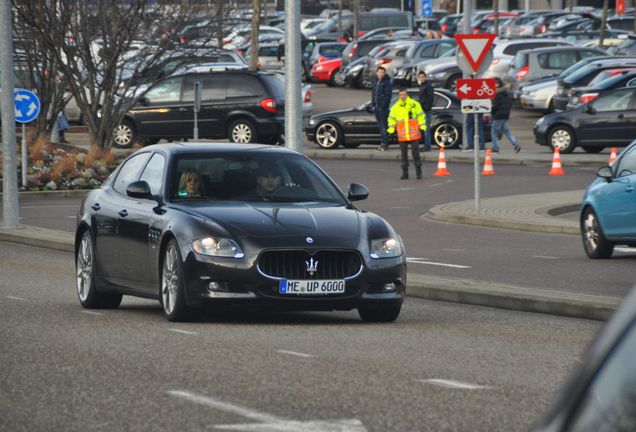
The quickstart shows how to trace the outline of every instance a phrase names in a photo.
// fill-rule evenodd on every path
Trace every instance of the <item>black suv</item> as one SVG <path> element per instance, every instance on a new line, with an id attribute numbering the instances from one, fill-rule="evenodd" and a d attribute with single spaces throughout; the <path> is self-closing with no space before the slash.
<path id="1" fill-rule="evenodd" d="M 136 141 L 146 144 L 153 144 L 163 138 L 169 140 L 189 139 L 193 137 L 194 117 L 194 92 L 195 82 L 202 82 L 202 102 L 198 117 L 199 138 L 208 139 L 226 139 L 238 143 L 277 143 L 284 129 L 284 84 L 283 77 L 274 73 L 254 72 L 243 70 L 224 70 L 201 73 L 187 73 L 170 77 L 152 89 L 136 104 L 127 113 L 121 124 L 114 129 L 113 144 L 117 147 L 129 147 Z"/>

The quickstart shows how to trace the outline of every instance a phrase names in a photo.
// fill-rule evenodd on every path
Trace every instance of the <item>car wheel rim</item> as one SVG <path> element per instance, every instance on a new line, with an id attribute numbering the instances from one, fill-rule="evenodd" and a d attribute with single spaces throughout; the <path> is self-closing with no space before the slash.
<path id="1" fill-rule="evenodd" d="M 568 131 L 563 129 L 558 129 L 553 133 L 551 142 L 553 147 L 559 149 L 560 151 L 568 148 L 571 142 L 571 137 Z"/>
<path id="2" fill-rule="evenodd" d="M 453 125 L 449 124 L 443 124 L 436 129 L 434 136 L 436 144 L 440 147 L 449 147 L 453 146 L 456 142 L 458 138 L 458 130 Z"/>
<path id="3" fill-rule="evenodd" d="M 83 303 L 87 299 L 91 288 L 93 267 L 93 256 L 92 245 L 89 237 L 85 235 L 82 239 L 78 253 L 76 269 L 77 273 L 76 280 L 77 289 L 79 298 Z"/>
<path id="4" fill-rule="evenodd" d="M 129 145 L 132 141 L 133 132 L 131 128 L 127 125 L 121 124 L 116 127 L 114 133 L 114 137 L 113 139 L 116 144 L 121 146 L 125 146 Z"/>
<path id="5" fill-rule="evenodd" d="M 599 235 L 598 224 L 594 213 L 589 212 L 586 217 L 584 224 L 584 236 L 585 242 L 589 251 L 595 251 L 597 247 L 598 243 Z"/>
<path id="6" fill-rule="evenodd" d="M 337 72 L 335 76 L 334 80 L 337 85 L 343 85 L 345 81 L 345 76 L 343 72 Z"/>
<path id="7" fill-rule="evenodd" d="M 166 314 L 171 314 L 173 311 L 177 301 L 179 278 L 178 271 L 177 254 L 174 247 L 170 246 L 166 252 L 166 255 L 164 261 L 162 276 L 162 294 L 163 306 Z"/>
<path id="8" fill-rule="evenodd" d="M 241 123 L 236 125 L 235 125 L 232 131 L 232 137 L 234 142 L 239 143 L 249 143 L 252 136 L 252 132 L 250 127 L 246 124 Z"/>
<path id="9" fill-rule="evenodd" d="M 336 142 L 338 137 L 338 133 L 336 127 L 329 123 L 327 123 L 320 126 L 319 127 L 316 134 L 317 140 L 320 146 L 326 148 L 330 148 L 334 146 Z"/>

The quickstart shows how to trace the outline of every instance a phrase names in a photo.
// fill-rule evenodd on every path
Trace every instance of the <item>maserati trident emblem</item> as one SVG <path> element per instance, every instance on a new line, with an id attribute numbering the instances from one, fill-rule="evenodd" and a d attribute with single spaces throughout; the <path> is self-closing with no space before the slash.
<path id="1" fill-rule="evenodd" d="M 312 244 L 314 241 L 312 237 L 306 237 L 306 241 L 308 244 Z"/>
<path id="2" fill-rule="evenodd" d="M 319 262 L 312 257 L 310 260 L 305 262 L 307 266 L 307 272 L 311 275 L 309 276 L 313 276 L 317 271 L 318 264 Z"/>

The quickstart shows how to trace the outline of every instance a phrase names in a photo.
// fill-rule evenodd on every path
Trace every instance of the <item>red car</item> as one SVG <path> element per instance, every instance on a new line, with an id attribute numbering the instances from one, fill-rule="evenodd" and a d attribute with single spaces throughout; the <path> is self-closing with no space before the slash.
<path id="1" fill-rule="evenodd" d="M 310 74 L 311 80 L 314 82 L 324 82 L 328 84 L 326 85 L 332 86 L 336 85 L 335 80 L 336 73 L 340 70 L 341 66 L 341 58 L 337 58 L 317 63 L 312 67 Z"/>

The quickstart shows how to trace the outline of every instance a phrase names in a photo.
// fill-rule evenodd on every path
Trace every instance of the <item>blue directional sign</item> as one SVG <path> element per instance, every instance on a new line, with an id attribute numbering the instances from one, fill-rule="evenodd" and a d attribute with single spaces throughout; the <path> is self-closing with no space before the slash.
<path id="1" fill-rule="evenodd" d="M 19 89 L 14 92 L 15 118 L 16 122 L 23 123 L 28 123 L 34 120 L 38 115 L 40 111 L 40 102 L 37 96 L 33 92 L 23 89 Z"/>
<path id="2" fill-rule="evenodd" d="M 433 15 L 432 0 L 422 0 L 422 16 L 425 17 L 429 17 Z"/>

